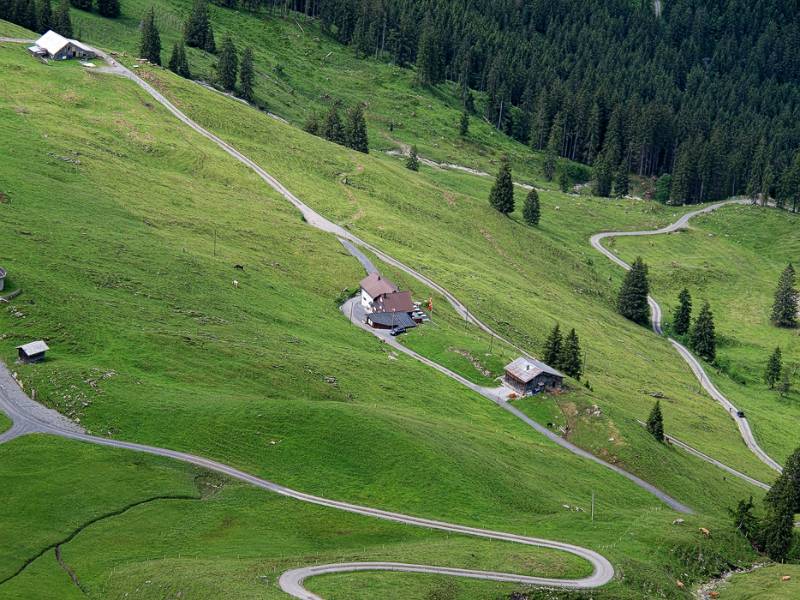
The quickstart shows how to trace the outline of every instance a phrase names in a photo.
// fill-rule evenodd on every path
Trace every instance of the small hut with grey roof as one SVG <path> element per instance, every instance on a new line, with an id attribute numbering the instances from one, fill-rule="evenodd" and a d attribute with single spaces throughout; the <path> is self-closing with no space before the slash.
<path id="1" fill-rule="evenodd" d="M 530 395 L 546 390 L 561 389 L 564 375 L 551 367 L 535 359 L 527 357 L 519 357 L 505 367 L 504 383 L 520 395 Z"/>
<path id="2" fill-rule="evenodd" d="M 43 340 L 39 340 L 23 345 L 17 347 L 19 359 L 20 362 L 25 363 L 32 363 L 44 361 L 46 351 L 50 349 Z"/>

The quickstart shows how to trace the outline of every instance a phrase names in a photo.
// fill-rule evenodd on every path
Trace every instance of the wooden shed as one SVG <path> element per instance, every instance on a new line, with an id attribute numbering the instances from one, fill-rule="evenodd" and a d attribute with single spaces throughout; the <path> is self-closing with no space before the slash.
<path id="1" fill-rule="evenodd" d="M 560 389 L 563 382 L 563 374 L 542 362 L 532 358 L 520 357 L 505 367 L 504 383 L 520 395 L 530 395 L 546 390 Z"/>
<path id="2" fill-rule="evenodd" d="M 34 363 L 43 361 L 45 358 L 45 352 L 50 349 L 43 340 L 39 340 L 23 345 L 17 347 L 20 362 L 27 363 Z"/>

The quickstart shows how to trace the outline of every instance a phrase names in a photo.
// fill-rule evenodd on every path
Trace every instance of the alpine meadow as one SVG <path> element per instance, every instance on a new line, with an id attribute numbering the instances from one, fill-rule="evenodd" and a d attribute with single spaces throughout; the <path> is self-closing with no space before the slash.
<path id="1" fill-rule="evenodd" d="M 800 573 L 800 281 L 800 4 L 795 0 L 472 0 L 0 0 L 0 532 L 0 599 L 587 600 L 797 598 Z"/>

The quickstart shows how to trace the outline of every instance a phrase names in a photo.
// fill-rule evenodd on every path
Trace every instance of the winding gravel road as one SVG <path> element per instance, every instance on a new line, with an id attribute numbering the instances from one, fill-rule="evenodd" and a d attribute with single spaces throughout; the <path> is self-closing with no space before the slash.
<path id="1" fill-rule="evenodd" d="M 268 491 L 308 503 L 403 524 L 465 535 L 563 551 L 587 560 L 593 567 L 592 575 L 578 579 L 559 579 L 490 571 L 474 571 L 446 567 L 392 563 L 349 563 L 310 567 L 289 571 L 280 578 L 279 584 L 284 591 L 296 598 L 322 599 L 303 588 L 302 581 L 313 574 L 365 570 L 387 570 L 439 574 L 505 582 L 566 588 L 594 588 L 607 584 L 614 576 L 614 568 L 607 559 L 595 551 L 567 543 L 437 521 L 328 499 L 300 492 L 254 476 L 230 466 L 202 457 L 174 450 L 90 435 L 55 411 L 49 410 L 27 397 L 5 366 L 0 363 L 0 408 L 13 422 L 12 427 L 0 436 L 1 443 L 22 435 L 37 433 L 54 435 L 73 440 L 169 458 L 217 472 Z M 301 211 L 307 223 L 340 238 L 348 250 L 355 244 L 369 250 L 384 261 L 400 269 L 445 296 L 458 313 L 493 335 L 492 330 L 470 314 L 466 307 L 442 287 L 313 211 L 266 171 L 226 142 L 190 119 L 154 88 L 104 52 L 96 50 L 98 56 L 106 60 L 110 66 L 96 69 L 128 78 L 137 84 L 186 125 L 215 143 L 230 155 L 250 168 L 269 185 Z M 29 43 L 33 41 L 14 38 L 0 38 L 0 42 Z M 362 253 L 360 260 L 367 270 L 372 264 Z"/>
<path id="2" fill-rule="evenodd" d="M 755 456 L 777 472 L 783 471 L 781 465 L 774 460 L 758 445 L 746 417 L 737 417 L 738 410 L 716 387 L 710 379 L 700 363 L 684 345 L 670 337 L 669 341 L 689 366 L 701 385 L 713 399 L 723 406 L 736 423 L 742 438 L 747 446 Z M 630 265 L 602 245 L 602 241 L 607 238 L 658 235 L 671 233 L 687 227 L 689 221 L 696 216 L 709 213 L 727 205 L 736 204 L 750 204 L 751 200 L 741 199 L 734 199 L 716 203 L 685 214 L 672 224 L 657 230 L 641 231 L 605 232 L 593 235 L 590 239 L 592 247 L 626 270 L 630 270 Z M 652 329 L 656 334 L 663 335 L 662 324 L 662 313 L 660 305 L 649 295 L 648 302 L 651 308 Z"/>

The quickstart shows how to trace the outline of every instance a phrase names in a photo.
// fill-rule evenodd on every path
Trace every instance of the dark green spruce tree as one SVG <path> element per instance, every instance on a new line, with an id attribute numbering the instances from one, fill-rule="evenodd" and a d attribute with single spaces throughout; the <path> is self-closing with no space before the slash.
<path id="1" fill-rule="evenodd" d="M 75 8 L 86 11 L 91 12 L 93 3 L 93 0 L 71 0 L 71 3 Z"/>
<path id="2" fill-rule="evenodd" d="M 175 73 L 183 77 L 187 78 L 191 77 L 190 71 L 184 45 L 180 42 L 175 42 L 168 64 L 168 68 Z"/>
<path id="3" fill-rule="evenodd" d="M 606 158 L 603 156 L 597 158 L 593 167 L 593 176 L 594 180 L 592 190 L 594 195 L 602 197 L 607 197 L 611 194 L 613 177 L 611 168 Z"/>
<path id="4" fill-rule="evenodd" d="M 464 137 L 468 135 L 469 129 L 469 118 L 468 114 L 465 110 L 461 115 L 459 126 L 459 136 Z"/>
<path id="5" fill-rule="evenodd" d="M 97 8 L 100 15 L 107 18 L 115 18 L 119 17 L 121 13 L 119 0 L 97 0 Z"/>
<path id="6" fill-rule="evenodd" d="M 764 375 L 764 380 L 771 390 L 780 381 L 782 370 L 782 356 L 780 348 L 776 347 L 768 360 Z"/>
<path id="7" fill-rule="evenodd" d="M 172 52 L 169 60 L 167 64 L 169 70 L 177 74 L 178 72 L 180 60 L 180 48 L 181 44 L 179 42 L 175 42 L 173 46 Z"/>
<path id="8" fill-rule="evenodd" d="M 705 302 L 700 311 L 691 330 L 690 335 L 689 344 L 692 350 L 702 358 L 709 362 L 713 362 L 716 357 L 716 340 L 715 327 L 712 313 L 708 302 Z"/>
<path id="9" fill-rule="evenodd" d="M 659 401 L 657 400 L 650 413 L 646 425 L 648 432 L 659 442 L 663 442 L 665 438 L 664 433 L 663 417 Z"/>
<path id="10" fill-rule="evenodd" d="M 557 369 L 559 368 L 562 355 L 563 343 L 563 338 L 561 333 L 559 324 L 556 323 L 547 338 L 543 350 L 543 361 L 550 366 Z"/>
<path id="11" fill-rule="evenodd" d="M 334 100 L 324 120 L 321 131 L 324 138 L 340 145 L 345 145 L 346 139 L 345 132 L 339 112 L 340 103 Z"/>
<path id="12" fill-rule="evenodd" d="M 688 290 L 685 287 L 680 293 L 678 298 L 679 304 L 675 311 L 672 326 L 672 330 L 675 335 L 684 335 L 689 332 L 691 324 L 691 318 L 692 304 L 691 297 Z"/>
<path id="13" fill-rule="evenodd" d="M 621 166 L 614 179 L 614 195 L 620 198 L 626 196 L 629 192 L 629 175 L 627 170 L 624 165 Z"/>
<path id="14" fill-rule="evenodd" d="M 227 36 L 224 40 L 219 55 L 217 66 L 217 77 L 220 84 L 226 91 L 235 91 L 238 71 L 238 58 L 236 48 L 231 37 Z"/>
<path id="15" fill-rule="evenodd" d="M 617 309 L 622 316 L 640 325 L 648 325 L 650 318 L 650 312 L 647 298 L 649 293 L 648 270 L 641 257 L 637 257 L 630 269 L 626 274 L 618 296 Z"/>
<path id="16" fill-rule="evenodd" d="M 785 562 L 792 544 L 794 535 L 794 520 L 796 500 L 796 490 L 789 488 L 785 488 L 780 495 L 776 495 L 768 505 L 768 513 L 763 523 L 760 535 L 761 545 L 764 551 L 774 562 Z"/>
<path id="17" fill-rule="evenodd" d="M 795 270 L 790 262 L 781 274 L 775 294 L 771 317 L 771 321 L 776 327 L 793 328 L 797 326 L 797 311 L 798 293 L 795 287 Z"/>
<path id="18" fill-rule="evenodd" d="M 539 224 L 541 211 L 538 193 L 536 189 L 532 188 L 526 197 L 523 209 L 523 217 L 526 223 L 531 226 L 536 226 Z"/>
<path id="19" fill-rule="evenodd" d="M 140 57 L 146 59 L 153 64 L 157 65 L 161 65 L 161 44 L 159 31 L 155 23 L 155 17 L 154 8 L 150 7 L 143 17 L 141 25 L 141 35 L 139 53 Z"/>
<path id="20" fill-rule="evenodd" d="M 185 46 L 182 42 L 179 45 L 179 56 L 178 69 L 177 74 L 185 78 L 189 79 L 192 77 Z"/>
<path id="21" fill-rule="evenodd" d="M 501 162 L 501 166 L 489 196 L 489 203 L 496 210 L 501 213 L 507 215 L 514 211 L 514 189 L 509 158 L 504 156 Z"/>
<path id="22" fill-rule="evenodd" d="M 306 120 L 303 127 L 304 131 L 313 135 L 319 135 L 320 131 L 320 127 L 319 118 L 316 113 L 311 113 Z"/>
<path id="23" fill-rule="evenodd" d="M 18 17 L 17 19 L 20 25 L 33 31 L 38 31 L 38 13 L 36 7 L 35 0 L 19 0 L 18 5 Z"/>
<path id="24" fill-rule="evenodd" d="M 345 131 L 347 145 L 354 150 L 364 153 L 368 153 L 368 135 L 363 103 L 357 102 L 348 110 Z"/>
<path id="25" fill-rule="evenodd" d="M 733 521 L 734 528 L 752 544 L 756 543 L 759 530 L 759 525 L 757 517 L 753 513 L 754 504 L 752 495 L 748 501 L 740 500 L 737 505 L 736 509 L 732 510 L 728 509 Z"/>
<path id="26" fill-rule="evenodd" d="M 443 75 L 442 54 L 437 30 L 429 19 L 427 18 L 420 35 L 418 45 L 416 66 L 417 70 L 416 77 L 417 83 L 425 86 L 438 84 L 442 81 Z"/>
<path id="27" fill-rule="evenodd" d="M 206 0 L 195 0 L 192 10 L 184 26 L 184 37 L 186 46 L 202 49 L 212 53 L 216 52 L 216 47 L 209 17 L 207 4 Z"/>
<path id="28" fill-rule="evenodd" d="M 559 185 L 559 189 L 564 193 L 568 193 L 570 186 L 570 180 L 568 175 L 566 171 L 562 170 L 559 175 L 558 181 Z"/>
<path id="29" fill-rule="evenodd" d="M 38 16 L 37 20 L 38 24 L 38 30 L 41 34 L 53 28 L 53 18 L 51 0 L 40 0 L 38 7 Z"/>
<path id="30" fill-rule="evenodd" d="M 579 339 L 574 327 L 567 336 L 564 341 L 558 366 L 565 374 L 580 380 L 583 370 L 583 366 Z"/>
<path id="31" fill-rule="evenodd" d="M 245 101 L 252 102 L 254 99 L 253 83 L 254 77 L 253 53 L 251 47 L 246 47 L 242 53 L 240 70 L 239 74 L 240 90 L 240 95 Z"/>
<path id="32" fill-rule="evenodd" d="M 70 6 L 68 0 L 60 0 L 53 17 L 52 29 L 66 38 L 72 38 L 73 34 L 73 30 L 70 15 Z"/>
<path id="33" fill-rule="evenodd" d="M 794 503 L 790 508 L 793 513 L 800 513 L 800 448 L 797 448 L 788 458 L 781 473 L 765 496 L 765 502 L 773 507 L 778 507 L 783 498 L 790 497 L 794 498 Z"/>
<path id="34" fill-rule="evenodd" d="M 418 153 L 416 145 L 412 145 L 409 151 L 409 154 L 406 161 L 406 168 L 413 171 L 419 171 L 419 164 Z"/>

